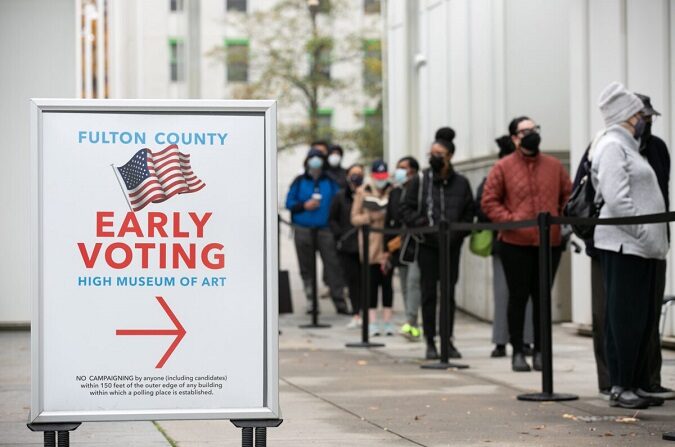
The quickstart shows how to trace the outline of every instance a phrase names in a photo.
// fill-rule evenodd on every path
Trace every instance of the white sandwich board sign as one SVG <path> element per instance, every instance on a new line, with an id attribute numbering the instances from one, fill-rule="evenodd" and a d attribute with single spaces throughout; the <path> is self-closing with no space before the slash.
<path id="1" fill-rule="evenodd" d="M 278 396 L 276 105 L 275 101 L 211 101 L 81 100 L 33 99 L 32 104 L 31 253 L 32 291 L 32 382 L 31 423 L 182 419 L 280 419 Z"/>

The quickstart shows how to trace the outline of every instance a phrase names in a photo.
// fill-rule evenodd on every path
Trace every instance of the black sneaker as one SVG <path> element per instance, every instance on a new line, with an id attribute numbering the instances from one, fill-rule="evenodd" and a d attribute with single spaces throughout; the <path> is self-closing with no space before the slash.
<path id="1" fill-rule="evenodd" d="M 514 352 L 512 358 L 512 370 L 515 372 L 530 372 L 531 369 L 525 358 L 524 354 L 521 352 Z"/>
<path id="2" fill-rule="evenodd" d="M 649 407 L 649 399 L 641 397 L 631 390 L 625 390 L 619 387 L 612 387 L 609 404 L 612 407 L 616 407 L 628 409 L 645 409 Z"/>
<path id="3" fill-rule="evenodd" d="M 670 389 L 659 385 L 655 385 L 645 389 L 639 389 L 636 394 L 642 397 L 657 397 L 666 400 L 675 399 L 675 390 Z"/>
<path id="4" fill-rule="evenodd" d="M 649 400 L 649 406 L 661 406 L 665 403 L 665 399 L 654 395 L 651 393 L 639 388 L 635 391 L 636 395 L 645 399 Z"/>
<path id="5" fill-rule="evenodd" d="M 449 358 L 456 359 L 460 359 L 462 358 L 461 353 L 457 350 L 452 342 L 449 342 L 448 349 L 448 354 Z"/>
<path id="6" fill-rule="evenodd" d="M 611 393 L 611 389 L 609 388 L 603 388 L 605 389 L 600 389 L 598 393 L 599 397 L 603 399 L 608 401 L 610 398 Z"/>
<path id="7" fill-rule="evenodd" d="M 505 345 L 496 345 L 492 352 L 491 353 L 490 357 L 493 358 L 498 358 L 505 357 L 506 355 L 506 349 Z"/>
<path id="8" fill-rule="evenodd" d="M 530 357 L 533 356 L 533 350 L 532 346 L 528 344 L 524 344 L 522 349 L 523 353 L 526 357 Z"/>
<path id="9" fill-rule="evenodd" d="M 427 342 L 426 353 L 425 358 L 428 360 L 435 360 L 439 359 L 439 355 L 434 342 Z"/>

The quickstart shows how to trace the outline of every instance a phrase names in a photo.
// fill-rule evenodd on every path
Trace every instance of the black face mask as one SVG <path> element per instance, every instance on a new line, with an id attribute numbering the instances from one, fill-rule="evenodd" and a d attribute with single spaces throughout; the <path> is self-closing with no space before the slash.
<path id="1" fill-rule="evenodd" d="M 637 122 L 634 126 L 634 133 L 633 135 L 636 140 L 641 138 L 643 135 L 646 129 L 647 123 L 645 119 L 641 117 L 640 117 Z"/>
<path id="2" fill-rule="evenodd" d="M 640 145 L 640 150 L 642 151 L 646 149 L 647 144 L 649 140 L 652 135 L 652 123 L 650 122 L 651 123 L 646 123 L 644 130 L 642 134 L 642 137 Z"/>
<path id="3" fill-rule="evenodd" d="M 429 159 L 429 163 L 431 168 L 434 173 L 438 173 L 442 170 L 445 165 L 445 161 L 443 157 L 438 156 L 434 156 L 432 155 Z"/>
<path id="4" fill-rule="evenodd" d="M 356 174 L 349 176 L 349 181 L 354 187 L 358 187 L 362 185 L 363 181 L 363 176 L 361 176 Z"/>
<path id="5" fill-rule="evenodd" d="M 530 133 L 522 138 L 521 143 L 521 147 L 529 151 L 529 153 L 524 155 L 532 156 L 536 156 L 540 150 L 539 146 L 541 142 L 541 136 L 537 133 Z"/>

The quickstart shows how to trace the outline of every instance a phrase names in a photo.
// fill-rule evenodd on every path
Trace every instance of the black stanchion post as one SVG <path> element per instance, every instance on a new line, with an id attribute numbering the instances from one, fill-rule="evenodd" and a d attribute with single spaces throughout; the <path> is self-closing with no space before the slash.
<path id="1" fill-rule="evenodd" d="M 579 399 L 577 395 L 571 394 L 557 394 L 553 392 L 553 365 L 552 342 L 551 289 L 552 278 L 550 232 L 551 222 L 551 216 L 548 212 L 539 214 L 537 219 L 539 232 L 539 278 L 540 312 L 540 336 L 542 363 L 542 393 L 523 394 L 516 397 L 522 401 L 567 401 Z"/>
<path id="2" fill-rule="evenodd" d="M 361 304 L 362 326 L 362 337 L 361 342 L 355 343 L 348 343 L 345 347 L 358 348 L 385 347 L 383 343 L 373 343 L 369 342 L 369 310 L 370 280 L 369 249 L 369 242 L 370 228 L 367 224 L 360 228 L 361 234 L 362 251 L 361 262 Z"/>
<path id="3" fill-rule="evenodd" d="M 450 229 L 447 221 L 441 220 L 439 227 L 439 274 L 441 294 L 440 311 L 440 346 L 441 350 L 440 357 L 440 362 L 420 365 L 422 369 L 447 369 L 451 368 L 462 369 L 466 369 L 470 367 L 464 364 L 452 363 L 449 360 L 449 343 L 450 339 L 449 326 L 450 292 L 450 263 L 453 262 L 450 258 L 450 243 L 449 239 Z M 453 261 L 458 262 L 458 259 Z"/>
<path id="4" fill-rule="evenodd" d="M 316 258 L 318 243 L 318 228 L 311 228 L 312 248 L 312 313 L 311 311 L 312 320 L 312 324 L 302 325 L 298 327 L 305 329 L 316 328 L 330 328 L 331 325 L 319 323 L 318 318 L 319 313 L 318 292 L 317 263 Z"/>
<path id="5" fill-rule="evenodd" d="M 27 424 L 28 429 L 34 432 L 44 432 L 43 440 L 44 444 L 44 447 L 57 447 L 57 441 L 58 443 L 58 447 L 69 447 L 70 445 L 69 432 L 78 428 L 82 423 L 35 423 L 33 424 Z M 58 442 L 57 439 L 57 432 L 58 434 Z"/>
<path id="6" fill-rule="evenodd" d="M 267 428 L 274 428 L 279 426 L 284 421 L 281 419 L 271 419 L 269 420 L 230 420 L 235 427 L 242 429 L 242 447 L 254 447 L 254 440 L 255 442 L 255 447 L 267 447 L 266 436 L 266 432 Z M 254 432 L 255 434 L 255 440 L 254 437 Z"/>

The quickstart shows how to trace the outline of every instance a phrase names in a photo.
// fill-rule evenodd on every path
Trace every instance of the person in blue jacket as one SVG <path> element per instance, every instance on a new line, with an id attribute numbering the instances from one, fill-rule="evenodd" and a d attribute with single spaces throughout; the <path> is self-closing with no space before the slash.
<path id="1" fill-rule="evenodd" d="M 339 314 L 349 314 L 344 295 L 344 284 L 336 250 L 334 237 L 329 227 L 329 214 L 332 200 L 339 188 L 336 182 L 326 175 L 326 155 L 318 149 L 311 148 L 304 162 L 305 172 L 295 178 L 290 187 L 286 201 L 286 207 L 291 213 L 294 230 L 294 239 L 299 266 L 305 292 L 308 301 L 307 313 L 312 313 L 312 299 L 313 281 L 316 276 L 313 269 L 317 249 L 324 265 L 325 279 L 328 284 L 333 302 Z"/>

